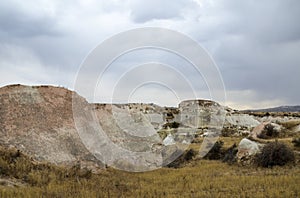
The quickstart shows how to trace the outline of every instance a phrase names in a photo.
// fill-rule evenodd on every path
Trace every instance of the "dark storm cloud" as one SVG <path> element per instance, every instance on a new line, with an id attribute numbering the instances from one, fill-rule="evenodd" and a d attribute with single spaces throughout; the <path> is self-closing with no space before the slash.
<path id="1" fill-rule="evenodd" d="M 300 0 L 264 0 L 260 1 L 246 0 L 241 1 L 233 0 L 175 0 L 159 1 L 122 0 L 102 1 L 91 0 L 63 1 L 0 1 L 0 85 L 12 83 L 43 84 L 43 79 L 47 83 L 72 87 L 78 68 L 90 50 L 102 41 L 115 34 L 132 28 L 149 26 L 166 27 L 187 34 L 204 46 L 213 57 L 219 67 L 225 82 L 229 103 L 236 107 L 244 106 L 255 107 L 259 105 L 300 104 L 300 95 L 298 86 L 300 82 L 300 27 L 299 23 L 300 13 Z M 164 55 L 159 60 L 176 66 L 175 59 Z M 117 69 L 111 71 L 112 76 L 118 73 Z M 189 78 L 194 79 L 194 74 L 190 72 Z M 133 60 L 124 60 L 128 65 Z M 142 60 L 148 60 L 140 54 Z M 171 86 L 177 86 L 175 80 Z M 205 86 L 199 86 L 200 91 Z"/>
<path id="2" fill-rule="evenodd" d="M 239 18 L 240 27 L 239 29 L 241 33 L 247 35 L 254 39 L 258 39 L 261 43 L 270 42 L 286 42 L 300 39 L 300 28 L 299 24 L 296 19 L 300 18 L 300 14 L 299 10 L 300 6 L 300 2 L 296 0 L 266 0 L 258 2 L 247 0 L 249 1 L 238 2 L 234 1 L 226 2 L 224 8 L 233 13 Z"/>
<path id="3" fill-rule="evenodd" d="M 59 33 L 55 29 L 55 25 L 56 21 L 55 18 L 48 15 L 40 12 L 40 10 L 36 9 L 27 9 L 23 8 L 13 1 L 9 2 L 5 1 L 1 1 L 0 6 L 0 22 L 1 32 L 2 36 L 6 35 L 12 37 L 32 37 L 42 35 L 55 35 Z M 40 13 L 36 13 L 37 10 Z"/>
<path id="4" fill-rule="evenodd" d="M 216 32 L 206 39 L 217 41 L 218 45 L 214 49 L 212 53 L 221 70 L 226 86 L 228 90 L 255 90 L 256 93 L 255 100 L 273 99 L 280 99 L 290 104 L 296 104 L 300 102 L 300 94 L 296 91 L 300 81 L 299 77 L 300 71 L 300 57 L 297 55 L 300 51 L 300 26 L 297 19 L 300 18 L 300 2 L 295 0 L 290 0 L 286 1 L 278 0 L 273 1 L 267 0 L 258 2 L 250 1 L 230 1 L 225 1 L 221 4 L 216 5 L 213 9 L 208 11 L 216 19 L 216 26 L 209 27 L 208 31 Z M 214 47 L 208 46 L 209 51 Z"/>
<path id="5" fill-rule="evenodd" d="M 11 1 L 0 1 L 0 42 L 2 50 L 6 48 L 11 50 L 10 54 L 14 54 L 14 58 L 19 60 L 24 59 L 23 62 L 29 62 L 25 60 L 27 59 L 32 61 L 32 69 L 37 61 L 44 70 L 51 70 L 61 76 L 76 73 L 76 67 L 78 67 L 83 58 L 88 51 L 88 49 L 82 49 L 83 44 L 75 41 L 79 41 L 73 33 L 65 26 L 69 25 L 73 26 L 74 25 L 63 20 L 70 13 L 65 4 L 53 1 L 46 1 L 42 2 L 30 1 L 22 2 L 13 0 Z M 32 74 L 24 74 L 18 78 L 23 79 L 29 76 L 37 76 L 31 80 L 34 81 L 39 78 L 39 74 L 29 69 Z M 62 82 L 57 82 L 58 76 L 52 76 L 53 82 L 51 83 L 59 85 L 66 81 L 61 79 Z M 13 60 L 9 57 L 2 57 L 2 61 L 7 62 Z M 15 69 L 25 67 L 21 64 L 19 65 L 15 65 Z M 74 1 L 68 8 L 72 8 L 73 5 L 78 5 Z M 25 57 L 24 55 L 34 56 L 34 59 Z M 7 67 L 4 63 L 0 67 Z M 30 68 L 30 63 L 25 65 Z M 71 86 L 69 82 L 67 86 Z M 30 82 L 29 80 L 25 82 Z"/>

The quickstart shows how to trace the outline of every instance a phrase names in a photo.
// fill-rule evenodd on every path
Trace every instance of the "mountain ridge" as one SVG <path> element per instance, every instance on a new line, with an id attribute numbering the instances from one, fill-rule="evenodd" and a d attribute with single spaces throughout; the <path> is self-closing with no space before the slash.
<path id="1" fill-rule="evenodd" d="M 300 105 L 285 105 L 276 107 L 269 108 L 257 109 L 252 109 L 242 110 L 239 112 L 245 112 L 243 113 L 252 112 L 300 112 Z"/>

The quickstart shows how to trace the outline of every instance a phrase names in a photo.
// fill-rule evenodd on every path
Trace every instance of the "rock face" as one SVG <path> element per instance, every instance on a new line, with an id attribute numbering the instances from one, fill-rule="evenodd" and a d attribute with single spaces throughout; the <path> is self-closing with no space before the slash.
<path id="1" fill-rule="evenodd" d="M 246 114 L 236 110 L 230 109 L 232 108 L 227 107 L 226 110 L 226 115 L 225 122 L 223 127 L 222 134 L 224 136 L 247 136 L 253 128 L 260 124 L 260 123 L 257 119 L 257 118 L 251 115 Z"/>
<path id="2" fill-rule="evenodd" d="M 226 116 L 226 122 L 224 123 L 231 125 L 243 127 L 250 128 L 257 126 L 260 122 L 256 120 L 253 116 L 250 116 L 246 114 L 231 114 Z"/>
<path id="3" fill-rule="evenodd" d="M 250 115 L 237 113 L 235 114 L 228 112 L 226 116 L 225 121 L 222 132 L 223 137 L 224 136 L 244 136 L 248 135 L 253 128 L 260 124 L 260 122 L 255 119 L 254 116 L 250 116 Z"/>
<path id="4" fill-rule="evenodd" d="M 96 167 L 101 164 L 94 163 L 95 159 L 88 151 L 82 143 L 80 138 L 75 128 L 72 112 L 72 96 L 73 92 L 62 88 L 47 86 L 37 86 L 33 87 L 17 85 L 0 88 L 0 144 L 8 146 L 12 146 L 32 156 L 37 160 L 42 161 L 47 161 L 58 164 L 73 164 L 79 161 L 84 162 L 83 166 L 91 164 Z M 87 103 L 84 99 L 78 96 L 83 103 Z"/>
<path id="5" fill-rule="evenodd" d="M 216 127 L 223 126 L 225 116 L 226 112 L 224 108 L 222 106 L 215 102 L 207 100 L 186 100 L 188 101 L 184 101 L 179 104 L 180 120 L 177 121 L 183 125 L 192 128 L 199 128 Z"/>

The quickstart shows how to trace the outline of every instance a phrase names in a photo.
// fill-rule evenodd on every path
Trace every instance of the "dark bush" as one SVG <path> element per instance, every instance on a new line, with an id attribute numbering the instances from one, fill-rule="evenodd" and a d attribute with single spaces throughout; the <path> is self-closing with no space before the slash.
<path id="1" fill-rule="evenodd" d="M 292 144 L 293 143 L 295 147 L 300 147 L 300 138 L 295 138 L 292 140 Z"/>
<path id="2" fill-rule="evenodd" d="M 266 111 L 265 116 L 270 116 L 270 114 L 271 113 L 267 112 Z"/>
<path id="3" fill-rule="evenodd" d="M 6 162 L 8 161 L 6 161 L 1 158 L 0 159 L 0 175 L 7 175 L 10 168 L 9 165 L 10 164 Z"/>
<path id="4" fill-rule="evenodd" d="M 174 117 L 173 113 L 169 112 L 167 114 L 168 119 L 169 118 L 174 118 Z"/>
<path id="5" fill-rule="evenodd" d="M 198 153 L 198 152 L 192 149 L 188 149 L 188 150 L 184 152 L 181 156 L 169 164 L 168 163 L 167 167 L 172 168 L 178 168 L 182 167 L 187 163 L 193 159 Z"/>
<path id="6" fill-rule="evenodd" d="M 282 166 L 288 163 L 293 162 L 295 161 L 295 157 L 293 152 L 288 146 L 283 143 L 276 141 L 274 142 L 268 143 L 268 144 L 264 146 L 261 152 L 256 155 L 255 160 L 258 165 L 264 167 L 272 167 L 278 165 L 278 166 Z"/>
<path id="7" fill-rule="evenodd" d="M 193 143 L 198 144 L 203 142 L 203 140 L 198 138 L 199 136 L 196 137 L 196 135 L 193 140 L 190 142 Z"/>
<path id="8" fill-rule="evenodd" d="M 279 131 L 275 129 L 275 127 L 271 124 L 267 124 L 264 128 L 262 132 L 258 137 L 263 139 L 267 139 L 274 138 L 279 136 Z"/>
<path id="9" fill-rule="evenodd" d="M 167 123 L 163 125 L 163 128 L 166 129 L 169 127 L 170 128 L 178 128 L 180 125 L 180 123 L 176 122 L 170 122 L 172 123 Z"/>
<path id="10" fill-rule="evenodd" d="M 195 150 L 191 149 L 190 149 L 185 153 L 184 158 L 186 161 L 192 160 L 197 154 L 197 152 Z"/>
<path id="11" fill-rule="evenodd" d="M 223 158 L 224 154 L 222 151 L 222 146 L 223 148 L 224 142 L 222 141 L 217 141 L 211 149 L 206 155 L 204 158 L 204 159 L 215 160 L 219 160 Z"/>
<path id="12" fill-rule="evenodd" d="M 224 137 L 229 137 L 233 134 L 233 130 L 232 129 L 227 127 L 223 127 L 222 132 L 221 130 L 221 135 Z"/>
<path id="13" fill-rule="evenodd" d="M 235 163 L 237 160 L 236 155 L 238 151 L 237 145 L 234 143 L 232 146 L 225 151 L 224 157 L 222 161 L 231 164 Z"/>

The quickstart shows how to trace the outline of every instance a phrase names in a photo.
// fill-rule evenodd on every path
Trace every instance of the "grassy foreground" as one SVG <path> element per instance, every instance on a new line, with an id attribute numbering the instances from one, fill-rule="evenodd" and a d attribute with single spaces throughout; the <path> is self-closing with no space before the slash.
<path id="1" fill-rule="evenodd" d="M 254 167 L 244 167 L 237 165 L 229 165 L 219 161 L 199 160 L 193 161 L 182 168 L 175 169 L 171 168 L 164 168 L 150 172 L 140 173 L 132 173 L 115 170 L 111 168 L 102 171 L 98 174 L 93 174 L 89 171 L 85 170 L 81 170 L 77 167 L 70 168 L 60 167 L 48 164 L 42 164 L 33 162 L 30 158 L 13 150 L 0 149 L 0 197 L 215 197 L 300 197 L 300 169 L 299 164 L 295 166 L 275 167 L 271 169 Z M 8 181 L 14 183 L 14 185 L 7 185 Z"/>
<path id="2" fill-rule="evenodd" d="M 40 197 L 44 196 L 51 197 L 300 197 L 300 171 L 299 167 L 278 167 L 271 169 L 260 169 L 232 166 L 216 161 L 208 161 L 202 160 L 181 169 L 173 169 L 165 168 L 151 172 L 141 173 L 128 173 L 109 169 L 97 175 L 92 175 L 91 178 L 78 178 L 80 179 L 71 178 L 59 180 L 53 180 L 44 185 L 28 185 L 21 187 L 1 187 L 0 197 Z"/>

